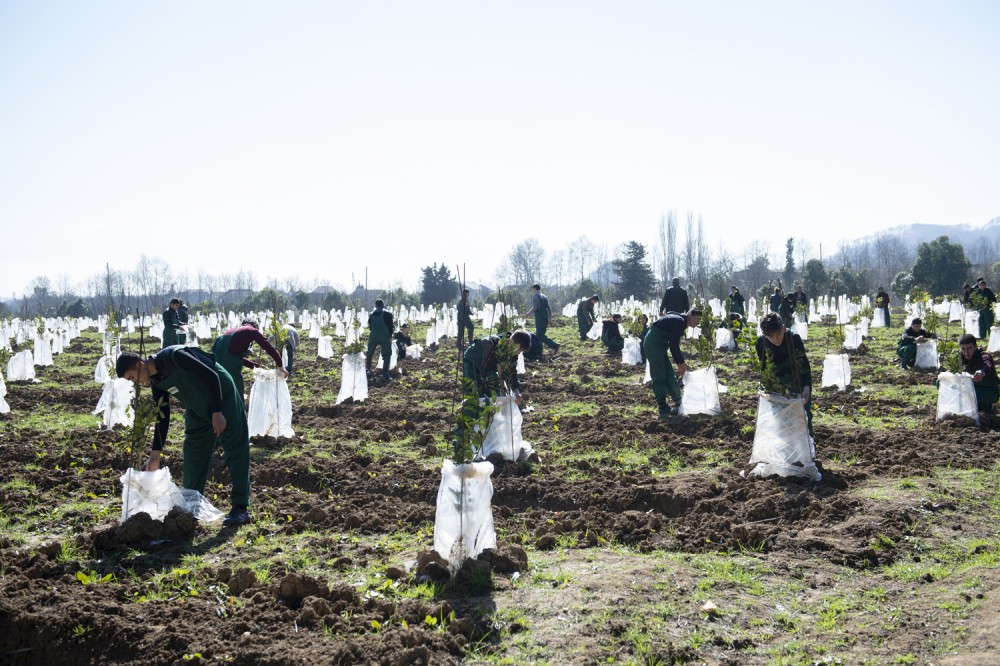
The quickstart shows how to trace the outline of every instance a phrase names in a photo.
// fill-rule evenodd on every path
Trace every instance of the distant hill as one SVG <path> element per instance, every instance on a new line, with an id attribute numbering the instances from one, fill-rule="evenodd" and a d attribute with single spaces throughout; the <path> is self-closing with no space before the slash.
<path id="1" fill-rule="evenodd" d="M 932 224 L 915 224 L 896 226 L 858 240 L 858 242 L 871 241 L 877 237 L 888 234 L 901 237 L 911 246 L 915 248 L 919 243 L 932 241 L 941 236 L 947 236 L 951 241 L 960 243 L 964 246 L 985 239 L 989 242 L 1000 242 L 1000 217 L 996 217 L 981 226 Z"/>

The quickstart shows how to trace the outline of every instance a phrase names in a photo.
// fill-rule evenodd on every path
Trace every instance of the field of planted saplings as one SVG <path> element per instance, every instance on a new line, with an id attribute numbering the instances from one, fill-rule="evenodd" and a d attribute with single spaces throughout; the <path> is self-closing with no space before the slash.
<path id="1" fill-rule="evenodd" d="M 254 436 L 251 447 L 252 525 L 229 529 L 174 508 L 159 521 L 142 512 L 122 524 L 122 475 L 147 457 L 149 444 L 130 452 L 122 427 L 107 431 L 93 412 L 103 393 L 94 371 L 105 350 L 97 328 L 84 329 L 29 380 L 5 382 L 10 412 L 0 416 L 0 664 L 411 664 L 428 663 L 851 664 L 981 664 L 995 662 L 1000 611 L 1000 418 L 937 417 L 937 372 L 901 370 L 895 352 L 901 326 L 870 328 L 861 345 L 847 353 L 851 379 L 845 390 L 821 386 L 825 356 L 841 352 L 841 326 L 812 324 L 805 344 L 812 367 L 816 465 L 822 479 L 746 475 L 757 432 L 758 378 L 744 351 L 701 350 L 685 339 L 692 369 L 714 366 L 721 386 L 720 413 L 660 419 L 642 367 L 603 353 L 601 341 L 580 341 L 573 318 L 558 318 L 549 333 L 561 346 L 559 354 L 524 367 L 521 436 L 537 455 L 517 462 L 493 456 L 491 507 L 497 545 L 460 564 L 434 553 L 436 501 L 461 401 L 459 354 L 451 337 L 398 364 L 389 383 L 371 382 L 366 400 L 340 402 L 344 339 L 333 337 L 333 358 L 318 358 L 318 340 L 303 333 L 289 385 L 294 437 Z M 163 463 L 180 484 L 183 419 L 176 403 Z M 229 476 L 219 454 L 205 496 L 224 513 L 229 509 Z M 121 348 L 138 350 L 140 332 L 125 334 Z M 414 322 L 412 338 L 423 343 L 428 323 Z M 937 333 L 953 343 L 960 331 L 954 325 Z"/>

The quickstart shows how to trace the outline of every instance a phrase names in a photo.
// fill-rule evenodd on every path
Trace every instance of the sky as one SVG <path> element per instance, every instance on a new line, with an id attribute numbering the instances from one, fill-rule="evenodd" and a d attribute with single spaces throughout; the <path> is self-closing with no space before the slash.
<path id="1" fill-rule="evenodd" d="M 543 2 L 168 2 L 0 0 L 0 295 L 21 293 L 36 275 L 82 283 L 105 266 L 131 270 L 141 253 L 166 259 L 177 274 L 254 272 L 260 282 L 291 277 L 344 287 L 368 274 L 369 286 L 417 288 L 422 265 L 464 266 L 467 281 L 493 283 L 497 267 L 516 242 L 533 237 L 548 251 L 561 250 L 581 235 L 610 249 L 633 239 L 654 248 L 659 220 L 667 209 L 701 216 L 710 247 L 726 246 L 736 257 L 753 241 L 764 241 L 778 257 L 788 236 L 804 238 L 818 251 L 883 229 L 914 223 L 981 225 L 1000 215 L 1000 47 L 1000 2 L 844 1 L 597 2 L 555 0 Z"/>

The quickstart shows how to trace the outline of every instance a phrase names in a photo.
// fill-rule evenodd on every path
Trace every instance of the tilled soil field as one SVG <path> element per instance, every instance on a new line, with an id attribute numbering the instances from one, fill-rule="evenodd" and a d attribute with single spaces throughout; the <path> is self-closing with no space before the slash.
<path id="1" fill-rule="evenodd" d="M 9 383 L 10 413 L 0 421 L 0 664 L 165 663 L 311 664 L 512 663 L 996 663 L 996 600 L 1000 551 L 997 419 L 935 421 L 935 375 L 905 372 L 894 365 L 896 329 L 877 331 L 851 359 L 854 382 L 849 392 L 818 388 L 828 332 L 815 326 L 807 346 L 813 367 L 817 456 L 823 480 L 741 478 L 753 446 L 757 382 L 735 353 L 717 352 L 724 416 L 657 420 L 650 387 L 641 384 L 642 370 L 601 353 L 600 343 L 578 343 L 571 321 L 553 329 L 562 353 L 526 368 L 523 436 L 540 455 L 540 462 L 495 463 L 493 507 L 499 545 L 451 576 L 431 551 L 437 490 L 457 407 L 457 351 L 452 340 L 401 364 L 388 385 L 373 385 L 364 403 L 335 405 L 341 361 L 316 359 L 316 341 L 304 340 L 291 382 L 296 438 L 255 438 L 251 466 L 255 524 L 235 530 L 200 524 L 178 510 L 158 522 L 141 515 L 120 526 L 120 475 L 147 453 L 124 451 L 121 432 L 100 431 L 90 413 L 101 395 L 92 373 L 101 352 L 97 335 L 90 331 L 39 373 L 40 383 Z M 206 493 L 219 509 L 228 510 L 228 476 L 220 457 Z M 182 419 L 175 415 L 166 464 L 180 481 Z"/>

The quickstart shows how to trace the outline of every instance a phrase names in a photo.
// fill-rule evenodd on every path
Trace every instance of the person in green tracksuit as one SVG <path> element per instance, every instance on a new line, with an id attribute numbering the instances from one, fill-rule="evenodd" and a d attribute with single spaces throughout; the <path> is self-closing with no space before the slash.
<path id="1" fill-rule="evenodd" d="M 244 319 L 239 326 L 228 330 L 214 342 L 212 352 L 216 361 L 229 372 L 240 395 L 245 396 L 245 387 L 242 371 L 243 367 L 254 368 L 259 367 L 258 363 L 246 358 L 254 341 L 274 360 L 280 376 L 284 378 L 289 376 L 283 365 L 281 355 L 277 350 L 259 331 L 259 326 L 255 319 Z"/>
<path id="2" fill-rule="evenodd" d="M 624 340 L 620 329 L 621 315 L 616 313 L 609 319 L 602 321 L 602 334 L 601 339 L 606 348 L 607 354 L 620 354 L 624 347 Z"/>
<path id="3" fill-rule="evenodd" d="M 533 293 L 531 307 L 525 314 L 525 316 L 529 315 L 533 313 L 535 322 L 535 335 L 538 339 L 540 343 L 550 347 L 553 351 L 553 355 L 557 354 L 559 350 L 559 344 L 547 336 L 546 333 L 552 316 L 552 312 L 547 298 L 541 291 L 540 283 L 532 286 Z"/>
<path id="4" fill-rule="evenodd" d="M 922 326 L 922 321 L 920 317 L 912 319 L 910 326 L 903 333 L 897 346 L 897 355 L 900 359 L 902 369 L 910 369 L 914 367 L 915 361 L 917 354 L 917 345 L 924 342 L 929 339 L 933 339 L 937 337 L 935 334 L 927 332 Z"/>
<path id="5" fill-rule="evenodd" d="M 457 345 L 460 350 L 464 349 L 465 335 L 467 331 L 469 345 L 474 341 L 474 326 L 471 315 L 471 306 L 469 302 L 470 294 L 468 289 L 463 289 L 461 298 L 456 305 L 456 310 L 458 333 Z"/>
<path id="6" fill-rule="evenodd" d="M 761 383 L 764 390 L 773 393 L 802 397 L 809 435 L 813 437 L 811 401 L 811 370 L 801 337 L 787 329 L 778 313 L 770 313 L 760 321 L 762 334 L 754 346 L 761 365 Z"/>
<path id="7" fill-rule="evenodd" d="M 576 316 L 579 330 L 580 341 L 587 341 L 587 334 L 591 327 L 596 322 L 596 318 L 594 310 L 596 303 L 600 301 L 599 295 L 594 295 L 589 298 L 581 300 L 578 304 Z"/>
<path id="8" fill-rule="evenodd" d="M 978 310 L 979 316 L 978 321 L 979 335 L 979 339 L 989 341 L 991 333 L 991 329 L 994 323 L 994 305 L 997 299 L 994 293 L 987 285 L 983 277 L 978 277 L 974 291 L 979 306 Z"/>
<path id="9" fill-rule="evenodd" d="M 497 355 L 498 348 L 504 337 L 495 334 L 470 341 L 469 347 L 463 352 L 463 379 L 474 386 L 475 391 L 484 401 L 467 397 L 463 400 L 461 411 L 463 418 L 458 420 L 454 436 L 459 440 L 463 438 L 468 423 L 478 422 L 489 403 L 510 390 L 515 403 L 520 406 L 522 402 L 515 360 L 510 367 L 501 367 Z M 510 334 L 510 341 L 513 346 L 512 353 L 515 359 L 518 354 L 526 354 L 532 346 L 532 335 L 526 331 L 520 330 Z"/>
<path id="10" fill-rule="evenodd" d="M 250 500 L 249 435 L 243 399 L 228 372 L 208 354 L 197 348 L 175 345 L 165 348 L 144 360 L 135 352 L 123 352 L 116 361 L 117 376 L 152 388 L 152 399 L 161 405 L 156 423 L 151 454 L 145 465 L 146 471 L 154 471 L 160 468 L 160 454 L 166 443 L 170 420 L 170 395 L 184 403 L 183 487 L 203 494 L 216 446 L 221 445 L 232 483 L 231 499 L 232 507 L 223 524 L 228 527 L 247 524 L 252 520 L 248 510 Z"/>
<path id="11" fill-rule="evenodd" d="M 384 301 L 378 298 L 375 302 L 375 308 L 369 316 L 368 322 L 369 328 L 369 335 L 366 356 L 366 367 L 370 373 L 371 365 L 376 346 L 380 348 L 382 362 L 381 376 L 384 381 L 389 381 L 389 367 L 391 359 L 391 339 L 394 327 L 392 314 L 384 310 Z"/>
<path id="12" fill-rule="evenodd" d="M 164 310 L 162 314 L 163 324 L 162 347 L 166 347 L 182 343 L 179 336 L 183 329 L 179 319 L 178 310 L 181 304 L 180 299 L 174 298 L 169 303 L 168 308 Z"/>
<path id="13" fill-rule="evenodd" d="M 684 337 L 687 326 L 696 327 L 700 324 L 702 313 L 699 309 L 692 309 L 684 313 L 668 312 L 653 323 L 644 337 L 644 349 L 649 366 L 652 388 L 657 404 L 660 420 L 668 420 L 678 412 L 682 396 L 677 377 L 682 377 L 688 370 L 679 342 Z M 676 374 L 668 358 L 668 351 L 677 365 Z M 667 403 L 668 393 L 674 403 L 673 410 Z"/>

